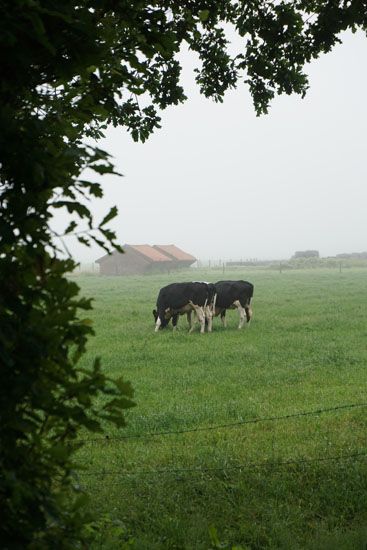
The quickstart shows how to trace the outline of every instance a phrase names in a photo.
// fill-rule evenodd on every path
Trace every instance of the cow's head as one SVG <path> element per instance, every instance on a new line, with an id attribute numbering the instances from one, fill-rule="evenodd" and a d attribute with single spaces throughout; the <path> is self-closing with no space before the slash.
<path id="1" fill-rule="evenodd" d="M 170 317 L 167 319 L 166 315 L 163 319 L 161 318 L 160 317 L 161 323 L 159 329 L 161 329 L 165 328 L 168 324 Z M 154 317 L 155 323 L 157 323 L 158 317 L 158 312 L 155 308 L 153 311 L 153 315 Z"/>

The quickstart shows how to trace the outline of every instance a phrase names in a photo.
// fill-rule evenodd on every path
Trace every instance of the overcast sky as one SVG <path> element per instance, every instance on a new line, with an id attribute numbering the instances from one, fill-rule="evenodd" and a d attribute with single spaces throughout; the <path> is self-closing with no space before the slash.
<path id="1" fill-rule="evenodd" d="M 103 179 L 106 198 L 94 204 L 94 210 L 101 218 L 109 205 L 118 205 L 120 215 L 112 225 L 117 231 L 121 244 L 175 244 L 201 259 L 223 260 L 246 258 L 273 259 L 289 258 L 295 250 L 316 249 L 324 256 L 340 253 L 367 250 L 367 187 L 366 183 L 367 121 L 366 105 L 367 91 L 367 39 L 362 33 L 355 35 L 343 35 L 343 43 L 307 68 L 310 79 L 310 89 L 305 99 L 294 96 L 283 96 L 274 100 L 268 115 L 256 117 L 250 95 L 245 85 L 227 94 L 222 105 L 200 96 L 193 79 L 194 59 L 190 53 L 182 53 L 183 83 L 188 99 L 184 105 L 167 109 L 162 114 L 162 127 L 144 144 L 135 144 L 123 128 L 111 128 L 100 145 L 112 154 L 124 178 L 108 177 Z M 76 259 L 83 262 L 93 261 L 105 253 L 98 248 L 88 249 L 69 243 Z"/>

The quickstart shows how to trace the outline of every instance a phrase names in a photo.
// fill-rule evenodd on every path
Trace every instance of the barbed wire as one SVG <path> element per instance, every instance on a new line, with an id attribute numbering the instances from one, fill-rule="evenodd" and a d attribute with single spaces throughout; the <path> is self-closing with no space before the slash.
<path id="1" fill-rule="evenodd" d="M 367 407 L 367 403 L 355 403 L 342 405 L 310 411 L 303 411 L 285 415 L 264 417 L 254 418 L 246 420 L 229 423 L 219 424 L 211 426 L 200 426 L 192 428 L 184 428 L 180 430 L 169 430 L 157 432 L 151 432 L 130 434 L 119 436 L 111 436 L 107 435 L 103 437 L 82 439 L 72 442 L 72 444 L 87 443 L 92 442 L 97 443 L 146 438 L 148 438 L 198 432 L 209 431 L 220 429 L 240 427 L 244 425 L 260 423 L 261 422 L 286 420 L 294 418 L 334 412 L 349 409 Z"/>
<path id="2" fill-rule="evenodd" d="M 198 474 L 203 474 L 225 472 L 246 470 L 256 468 L 266 468 L 275 469 L 278 467 L 316 463 L 346 460 L 367 457 L 367 453 L 365 450 L 353 453 L 345 455 L 323 456 L 312 458 L 294 459 L 290 459 L 278 461 L 273 461 L 251 462 L 243 464 L 230 466 L 217 467 L 185 468 L 138 470 L 134 471 L 120 470 L 103 470 L 87 472 L 78 471 L 78 476 L 90 477 L 97 476 L 101 477 L 106 476 L 125 476 L 126 481 L 131 477 L 164 475 L 193 473 Z"/>

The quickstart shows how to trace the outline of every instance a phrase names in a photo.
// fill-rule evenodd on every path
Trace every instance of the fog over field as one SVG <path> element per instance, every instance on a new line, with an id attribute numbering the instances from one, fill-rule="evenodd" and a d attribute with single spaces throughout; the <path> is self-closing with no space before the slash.
<path id="1" fill-rule="evenodd" d="M 216 104 L 200 95 L 193 76 L 195 58 L 188 52 L 181 53 L 184 67 L 182 80 L 188 99 L 185 104 L 168 109 L 162 113 L 162 127 L 144 144 L 135 144 L 124 129 L 109 129 L 104 140 L 99 145 L 114 156 L 118 170 L 124 174 L 124 179 L 108 176 L 103 179 L 106 197 L 101 201 L 95 201 L 94 210 L 101 218 L 109 206 L 117 204 L 120 216 L 112 223 L 122 243 L 175 244 L 200 259 L 289 258 L 298 249 L 318 249 L 323 256 L 367 250 L 367 220 L 366 211 L 367 197 L 366 174 L 367 117 L 366 106 L 367 78 L 367 39 L 362 33 L 343 35 L 343 43 L 308 67 L 310 89 L 305 99 L 294 96 L 283 96 L 274 100 L 268 116 L 256 117 L 250 95 L 245 85 L 227 94 L 223 104 Z M 99 248 L 88 249 L 70 241 L 68 245 L 77 260 L 84 262 L 92 261 L 104 254 Z M 60 216 L 55 222 L 58 227 L 62 224 Z"/>

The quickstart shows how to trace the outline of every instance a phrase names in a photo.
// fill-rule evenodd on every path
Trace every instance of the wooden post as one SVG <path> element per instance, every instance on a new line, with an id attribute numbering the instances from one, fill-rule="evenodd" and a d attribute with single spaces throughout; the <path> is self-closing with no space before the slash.
<path id="1" fill-rule="evenodd" d="M 279 272 L 281 275 L 282 271 L 282 264 L 280 261 L 279 266 Z"/>

